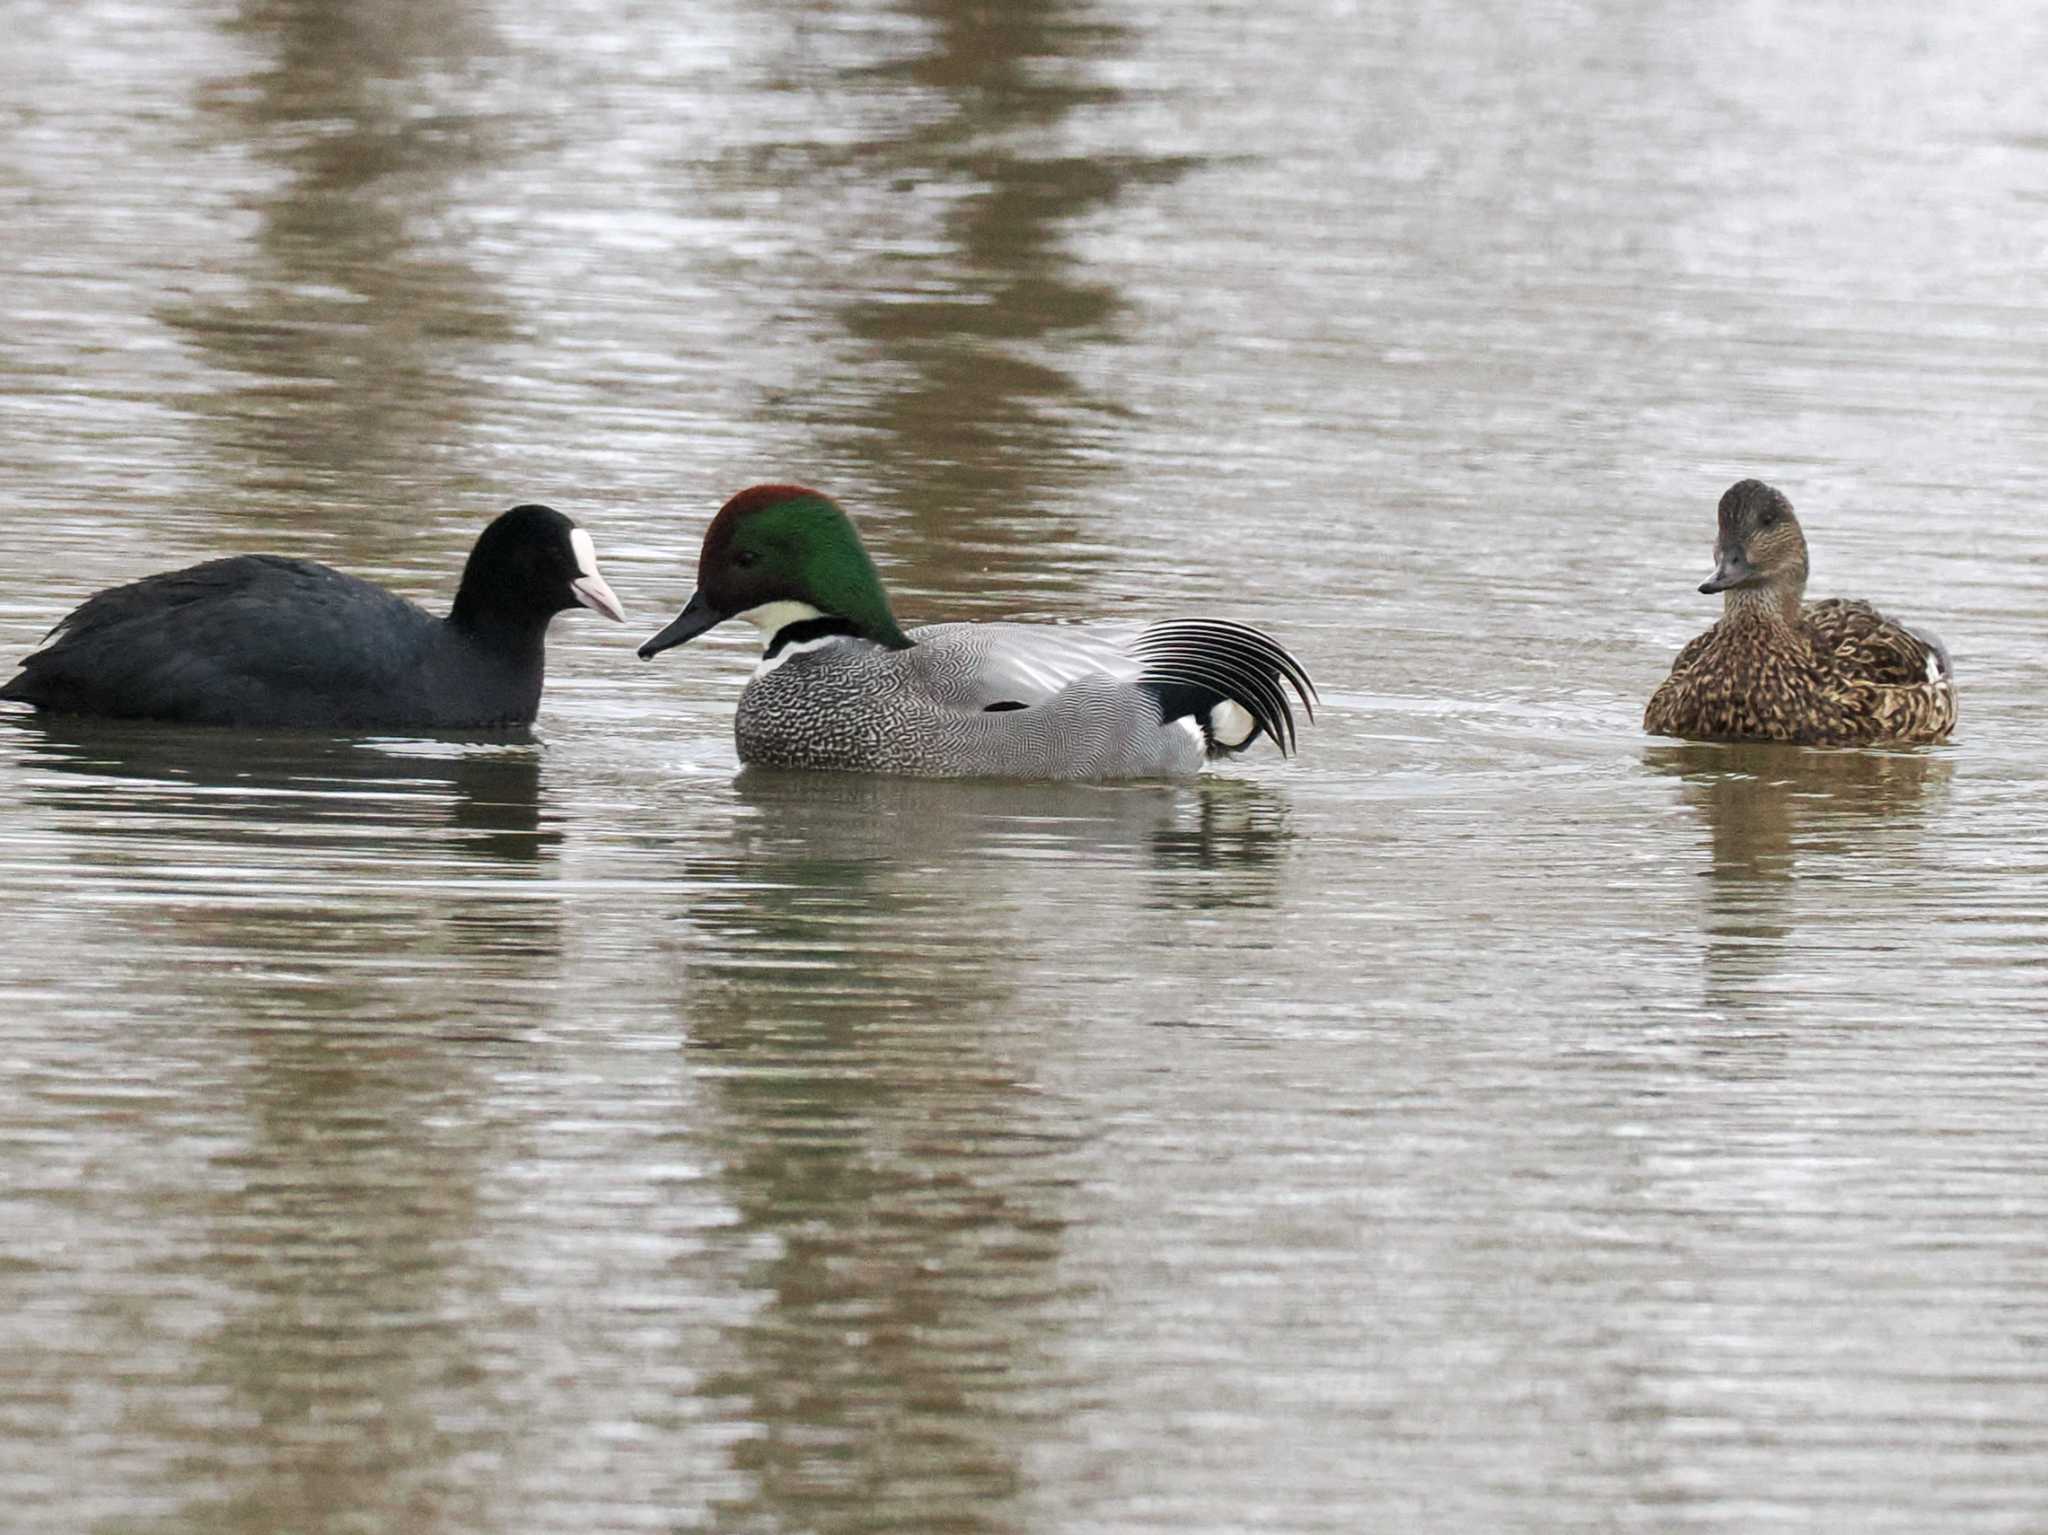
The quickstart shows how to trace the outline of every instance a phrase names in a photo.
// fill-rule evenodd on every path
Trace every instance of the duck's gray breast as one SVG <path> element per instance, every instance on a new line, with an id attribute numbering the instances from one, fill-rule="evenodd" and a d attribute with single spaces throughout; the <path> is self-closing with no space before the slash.
<path id="1" fill-rule="evenodd" d="M 900 760 L 920 718 L 903 668 L 890 662 L 894 653 L 867 644 L 830 644 L 815 652 L 794 655 L 751 680 L 741 696 L 735 722 L 736 743 L 742 761 L 774 766 L 875 771 L 915 771 Z"/>

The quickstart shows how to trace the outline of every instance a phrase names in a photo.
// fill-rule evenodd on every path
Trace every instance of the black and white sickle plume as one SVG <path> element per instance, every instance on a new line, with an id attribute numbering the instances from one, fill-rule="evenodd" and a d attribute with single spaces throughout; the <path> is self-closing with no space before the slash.
<path id="1" fill-rule="evenodd" d="M 1263 732 L 1285 755 L 1294 752 L 1296 731 L 1287 691 L 1291 686 L 1311 722 L 1317 692 L 1305 668 L 1283 646 L 1261 631 L 1228 620 L 1178 619 L 1150 624 L 1129 646 L 1129 653 L 1141 662 L 1140 682 L 1160 699 L 1162 721 L 1191 717 L 1202 729 L 1212 754 L 1242 750 Z"/>

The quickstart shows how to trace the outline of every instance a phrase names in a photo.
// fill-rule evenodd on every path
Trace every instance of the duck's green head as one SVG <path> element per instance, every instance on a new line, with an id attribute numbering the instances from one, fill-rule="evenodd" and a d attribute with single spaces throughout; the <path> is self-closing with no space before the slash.
<path id="1" fill-rule="evenodd" d="M 677 619 L 638 648 L 642 659 L 683 643 L 733 616 L 753 620 L 769 639 L 793 622 L 826 621 L 830 630 L 851 633 L 893 649 L 911 645 L 895 621 L 878 574 L 845 512 L 821 492 L 800 486 L 771 484 L 753 486 L 729 499 L 707 529 L 699 561 L 697 590 Z"/>
<path id="2" fill-rule="evenodd" d="M 1746 479 L 1732 486 L 1719 501 L 1715 573 L 1698 588 L 1703 594 L 1770 589 L 1796 600 L 1808 580 L 1808 560 L 1804 536 L 1789 501 L 1778 491 L 1760 480 Z"/>

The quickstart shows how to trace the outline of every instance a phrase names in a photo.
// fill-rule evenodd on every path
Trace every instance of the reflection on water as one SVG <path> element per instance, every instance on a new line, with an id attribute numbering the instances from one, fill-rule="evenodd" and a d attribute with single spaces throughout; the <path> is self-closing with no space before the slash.
<path id="1" fill-rule="evenodd" d="M 2048 1123 L 2040 1109 L 2044 835 L 2039 559 L 2038 7 L 1524 5 L 905 0 L 667 7 L 584 0 L 224 0 L 201 7 L 30 3 L 1 55 L 0 466 L 9 487 L 1 656 L 95 586 L 237 546 L 310 552 L 409 592 L 445 592 L 484 514 L 531 494 L 587 513 L 628 604 L 667 605 L 718 489 L 816 475 L 873 520 L 909 617 L 1228 606 L 1298 642 L 1340 701 L 1291 763 L 1259 752 L 1176 788 L 933 784 L 733 772 L 733 678 L 714 665 L 639 668 L 628 637 L 565 624 L 542 731 L 501 740 L 335 740 L 0 722 L 0 1524 L 40 1530 L 584 1535 L 588 1531 L 1820 1530 L 1993 1535 L 2039 1527 L 2048 1470 Z M 1640 703 L 1698 624 L 1698 506 L 1746 472 L 1807 487 L 1845 586 L 1903 594 L 1957 645 L 1970 739 L 1917 755 L 1645 745 Z"/>
<path id="2" fill-rule="evenodd" d="M 234 285 L 219 298 L 177 306 L 163 316 L 241 383 L 201 399 L 218 428 L 221 471 L 253 494 L 245 502 L 254 526 L 303 535 L 307 501 L 338 503 L 352 514 L 341 531 L 360 532 L 363 522 L 402 531 L 418 507 L 363 508 L 360 485 L 379 470 L 412 480 L 461 433 L 477 405 L 473 395 L 483 350 L 513 333 L 504 308 L 451 235 L 446 215 L 457 179 L 502 151 L 508 122 L 502 102 L 485 109 L 464 77 L 492 41 L 484 16 L 462 0 L 245 0 L 231 30 L 260 55 L 247 76 L 214 83 L 212 132 L 250 149 L 277 172 L 263 181 L 254 243 Z"/>
<path id="3" fill-rule="evenodd" d="M 477 1126 L 478 1051 L 518 1044 L 544 1017 L 563 955 L 557 896 L 547 881 L 562 837 L 543 806 L 540 753 L 521 733 L 470 741 L 376 741 L 9 717 L 9 744 L 63 865 L 40 903 L 60 909 L 115 891 L 105 916 L 165 958 L 139 976 L 138 1019 L 115 1051 L 124 1069 L 107 1081 L 76 1081 L 64 1094 L 77 1143 L 90 1158 L 140 1113 L 158 1150 L 80 1186 L 75 1221 L 111 1250 L 120 1224 L 170 1198 L 154 1227 L 169 1272 L 187 1277 L 176 1371 L 160 1382 L 149 1431 L 182 1448 L 182 1478 L 157 1499 L 166 1527 L 223 1530 L 475 1527 L 476 1495 L 441 1496 L 457 1464 L 497 1438 L 477 1391 L 486 1360 L 469 1326 L 464 1270 L 489 1143 Z M 145 1361 L 164 1346 L 154 1320 L 116 1306 L 94 1320 L 94 1347 L 117 1359 Z M 64 1031 L 33 1042 L 32 1084 L 71 1080 L 78 1041 Z M 62 1326 L 44 1344 L 53 1368 L 82 1344 Z M 81 956 L 53 954 L 36 969 L 60 973 Z"/>
<path id="4" fill-rule="evenodd" d="M 1222 911 L 1272 907 L 1277 903 L 1279 878 L 1284 859 L 1293 849 L 1292 812 L 1288 798 L 1252 781 L 1217 777 L 1202 779 L 1191 789 L 1192 814 L 1157 828 L 1151 842 L 1156 872 L 1154 902 L 1163 910 Z"/>
<path id="5" fill-rule="evenodd" d="M 751 1431 L 735 1454 L 756 1492 L 726 1511 L 746 1528 L 774 1526 L 778 1510 L 801 1506 L 833 1528 L 906 1522 L 962 1531 L 1013 1528 L 1007 1502 L 1019 1488 L 1016 1410 L 993 1385 L 1039 1374 L 1048 1340 L 1031 1320 L 1053 1288 L 1062 1222 L 1060 1187 L 1040 1170 L 1072 1131 L 1050 1120 L 1034 1087 L 1029 1048 L 1005 1027 L 1015 996 L 1028 882 L 1067 867 L 1075 849 L 1140 838 L 1172 809 L 1163 796 L 749 771 L 741 775 L 729 857 L 690 869 L 710 890 L 692 914 L 688 1047 L 714 1076 L 720 1111 L 736 1149 L 724 1172 L 744 1244 L 773 1239 L 751 1277 L 765 1301 L 736 1338 L 740 1363 L 711 1389 L 742 1400 Z M 990 884 L 1016 883 L 1010 899 L 985 887 L 964 924 L 960 894 L 933 874 L 964 857 L 985 867 Z M 918 1499 L 900 1497 L 914 1479 L 927 1489 Z"/>
<path id="6" fill-rule="evenodd" d="M 1060 153 L 1058 127 L 1070 114 L 1116 100 L 1101 68 L 1131 47 L 1135 35 L 1076 0 L 1024 0 L 996 7 L 969 0 L 905 0 L 903 10 L 928 28 L 930 46 L 875 73 L 939 95 L 944 102 L 903 135 L 861 146 L 866 173 L 929 209 L 925 227 L 863 273 L 859 296 L 838 311 L 839 321 L 878 361 L 884 385 L 863 391 L 848 413 L 840 399 L 819 428 L 906 517 L 879 540 L 904 567 L 901 579 L 940 614 L 965 618 L 1015 615 L 1019 580 L 1052 594 L 1080 585 L 1097 555 L 1074 522 L 1054 515 L 1049 503 L 1071 501 L 1071 483 L 1104 467 L 1077 449 L 1076 430 L 1086 413 L 1113 408 L 1113 402 L 1083 398 L 1072 376 L 1050 359 L 1062 338 L 1091 338 L 1111 323 L 1122 305 L 1113 289 L 1081 272 L 1066 245 L 1072 220 L 1113 203 L 1133 185 L 1170 180 L 1187 170 L 1186 160 L 1135 155 Z M 990 559 L 1021 550 L 1028 568 L 1006 573 L 993 590 L 983 576 Z"/>
<path id="7" fill-rule="evenodd" d="M 289 846 L 301 851 L 398 850 L 421 827 L 444 821 L 455 849 L 511 862 L 537 860 L 559 842 L 559 832 L 541 822 L 539 753 L 524 730 L 465 741 L 390 743 L 308 734 L 273 734 L 11 714 L 8 720 L 23 748 L 19 762 L 55 776 L 37 779 L 33 793 L 63 815 L 57 823 L 80 835 L 105 837 L 109 857 L 121 858 L 136 814 L 201 824 L 213 842 Z"/>
<path id="8" fill-rule="evenodd" d="M 1768 988 L 1795 933 L 1794 881 L 1803 881 L 1824 894 L 1829 882 L 1865 879 L 1864 870 L 1891 867 L 1923 832 L 1931 809 L 1930 796 L 1949 781 L 1954 763 L 1949 753 L 1824 750 L 1761 744 L 1690 743 L 1647 747 L 1643 758 L 1652 771 L 1681 779 L 1687 802 L 1706 824 L 1711 850 L 1705 922 L 1708 999 L 1718 1006 Z"/>
<path id="9" fill-rule="evenodd" d="M 1792 877 L 1797 855 L 1854 852 L 1886 837 L 1886 828 L 1918 829 L 1927 823 L 1929 790 L 1947 783 L 1954 769 L 1953 755 L 1911 751 L 1823 750 L 1760 744 L 1689 743 L 1646 747 L 1643 760 L 1652 770 L 1682 779 L 1689 802 L 1708 826 L 1713 854 L 1712 871 L 1717 880 L 1740 884 Z"/>
<path id="10" fill-rule="evenodd" d="M 728 849 L 695 849 L 686 872 L 703 893 L 691 906 L 693 1009 L 731 990 L 734 1009 L 753 1021 L 820 1016 L 845 1029 L 864 1016 L 883 1022 L 912 1012 L 994 1014 L 1033 978 L 1019 971 L 1017 956 L 1060 934 L 1071 920 L 1060 893 L 1084 862 L 1098 869 L 1097 879 L 1157 880 L 1163 900 L 1200 907 L 1199 880 L 1212 876 L 1220 902 L 1256 898 L 1259 877 L 1284 845 L 1275 806 L 1227 786 L 1106 788 L 1057 784 L 951 783 L 849 774 L 814 775 L 747 769 L 736 782 Z M 937 872 L 963 867 L 977 870 L 971 904 Z"/>
<path id="11" fill-rule="evenodd" d="M 382 1040 L 363 1038 L 365 1021 L 331 985 L 279 996 L 293 1011 L 293 1028 L 253 1030 L 216 1106 L 234 1146 L 209 1160 L 208 1175 L 236 1192 L 194 1225 L 192 1262 L 223 1282 L 179 1393 L 194 1405 L 185 1428 L 213 1439 L 210 1474 L 193 1477 L 178 1524 L 193 1531 L 379 1528 L 461 1529 L 482 1512 L 480 1488 L 442 1504 L 438 1492 L 464 1455 L 486 1450 L 496 1437 L 477 1385 L 488 1359 L 471 1323 L 466 1254 L 478 1216 L 475 1188 L 492 1145 L 474 1123 L 478 1075 L 468 1044 L 402 1028 Z M 239 1455 L 219 1429 L 231 1425 L 259 1436 L 261 1456 Z"/>
<path id="12" fill-rule="evenodd" d="M 1115 789 L 791 774 L 748 769 L 737 783 L 729 853 L 688 870 L 705 893 L 689 912 L 688 1047 L 714 1079 L 724 1135 L 739 1147 L 724 1175 L 740 1212 L 739 1243 L 774 1240 L 754 1277 L 766 1299 L 736 1339 L 742 1362 L 714 1388 L 743 1400 L 754 1431 L 737 1458 L 755 1479 L 756 1497 L 728 1511 L 770 1525 L 776 1510 L 801 1507 L 834 1529 L 905 1522 L 959 1531 L 1014 1529 L 1027 1411 L 1014 1387 L 1050 1373 L 1067 1177 L 1059 1161 L 1080 1139 L 1038 1082 L 1040 1041 L 1013 1028 L 1020 992 L 1036 983 L 1100 891 L 1060 890 L 1081 869 L 1126 866 L 1166 903 L 1207 910 L 1257 898 L 1286 841 L 1275 797 L 1243 785 Z M 978 871 L 970 893 L 941 874 L 965 866 Z M 897 1490 L 916 1482 L 925 1490 L 896 1509 Z"/>
<path id="13" fill-rule="evenodd" d="M 531 882 L 550 872 L 562 834 L 542 807 L 539 753 L 514 732 L 495 740 L 390 742 L 20 717 L 11 720 L 48 826 L 60 839 L 67 900 L 99 884 L 125 893 L 115 910 L 144 933 L 222 947 L 243 957 L 230 973 L 192 972 L 194 1007 L 242 1006 L 257 1016 L 297 1016 L 338 1006 L 364 1014 L 433 1018 L 450 1000 L 435 974 L 454 982 L 470 958 L 519 966 L 546 962 L 561 952 L 553 891 Z M 452 886 L 428 918 L 405 892 L 438 879 Z M 348 983 L 337 989 L 334 974 L 302 963 L 314 954 L 345 957 Z M 231 883 L 218 876 L 227 865 L 240 871 Z"/>

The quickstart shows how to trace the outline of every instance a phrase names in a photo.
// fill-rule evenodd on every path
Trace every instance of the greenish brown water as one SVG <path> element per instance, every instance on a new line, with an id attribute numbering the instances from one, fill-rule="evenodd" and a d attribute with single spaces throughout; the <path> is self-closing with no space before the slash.
<path id="1" fill-rule="evenodd" d="M 960 3 L 658 7 L 488 0 L 27 3 L 0 51 L 0 655 L 102 585 L 220 551 L 303 552 L 443 603 L 476 528 L 514 500 L 547 499 L 588 524 L 632 622 L 559 621 L 537 730 L 478 741 L 257 737 L 0 719 L 0 1529 L 252 1532 L 1575 1530 L 2017 1532 L 2048 1526 L 2047 805 L 2038 669 L 2048 594 L 2045 20 L 2033 7 L 1326 4 Z M 738 772 L 729 733 L 747 637 L 721 633 L 645 665 L 631 651 L 687 597 L 702 524 L 732 489 L 769 477 L 820 483 L 858 511 L 906 619 L 1217 612 L 1266 623 L 1306 657 L 1326 696 L 1297 763 L 1261 754 L 1181 789 L 928 784 Z M 1869 595 L 1944 634 L 1966 685 L 1955 744 L 1906 754 L 1691 747 L 1641 736 L 1641 701 L 1700 626 L 1715 497 L 1747 473 L 1787 489 L 1813 539 L 1816 594 Z"/>

